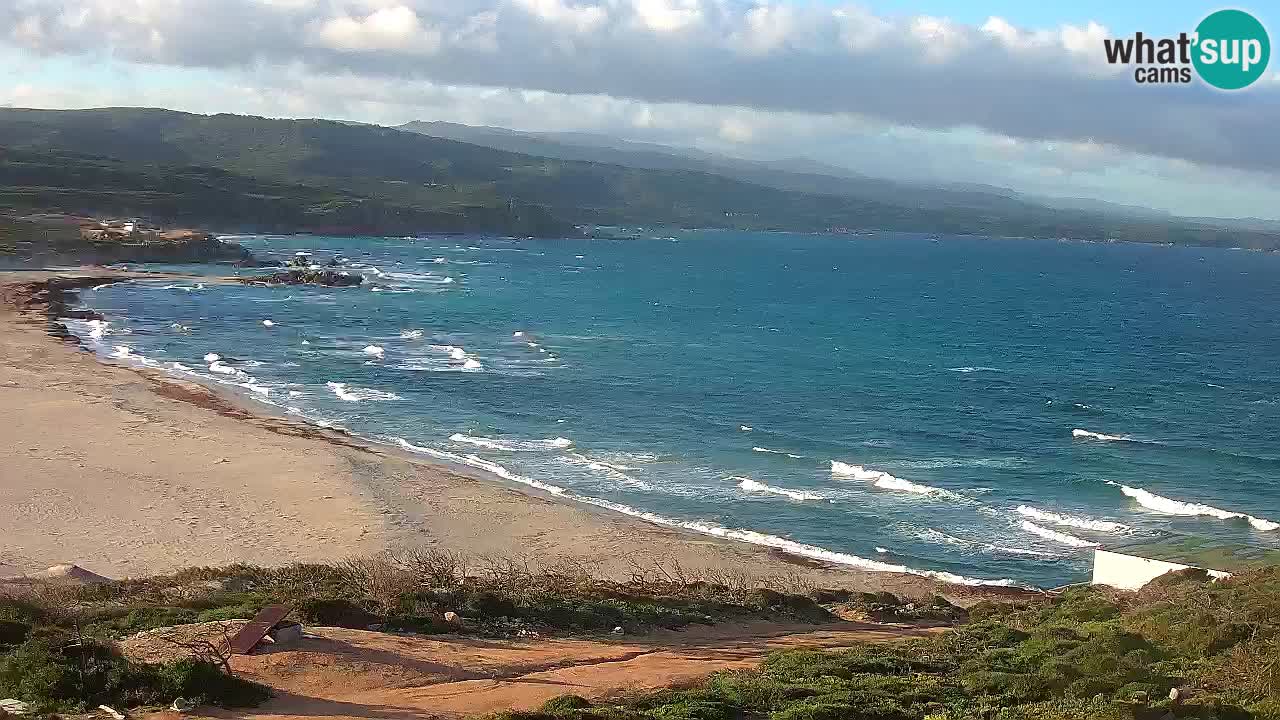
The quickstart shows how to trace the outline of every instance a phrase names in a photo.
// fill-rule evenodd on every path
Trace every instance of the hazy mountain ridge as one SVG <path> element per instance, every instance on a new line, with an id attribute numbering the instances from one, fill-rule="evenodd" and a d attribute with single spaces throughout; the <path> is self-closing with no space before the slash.
<path id="1" fill-rule="evenodd" d="M 1280 245 L 1277 233 L 1238 229 L 1220 230 L 1182 221 L 1159 221 L 1077 210 L 1061 210 L 995 194 L 968 190 L 924 189 L 856 176 L 838 177 L 778 170 L 775 165 L 702 154 L 692 158 L 644 148 L 574 145 L 499 129 L 437 124 L 425 127 L 467 140 L 438 137 L 386 127 L 321 120 L 286 120 L 222 114 L 209 116 L 154 109 L 118 108 L 74 111 L 0 109 L 0 149 L 21 155 L 21 163 L 0 176 L 0 208 L 128 212 L 223 227 L 345 231 L 379 234 L 443 231 L 555 236 L 573 232 L 573 225 L 626 225 L 803 231 L 852 229 L 1011 236 L 1067 237 L 1268 247 Z M 171 175 L 182 182 L 163 183 Z"/>

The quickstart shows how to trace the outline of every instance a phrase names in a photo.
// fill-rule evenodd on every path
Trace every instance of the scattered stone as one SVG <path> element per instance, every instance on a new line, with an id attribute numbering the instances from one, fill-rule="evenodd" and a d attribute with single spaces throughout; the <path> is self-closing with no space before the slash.
<path id="1" fill-rule="evenodd" d="M 228 458 L 222 457 L 215 461 L 215 464 L 229 463 L 230 462 Z"/>
<path id="2" fill-rule="evenodd" d="M 612 634 L 616 635 L 620 635 L 624 634 L 624 630 L 622 626 L 617 626 L 612 630 Z"/>
<path id="3" fill-rule="evenodd" d="M 28 704 L 22 701 L 15 699 L 4 699 L 0 701 L 0 712 L 12 715 L 25 715 L 31 713 Z"/>
<path id="4" fill-rule="evenodd" d="M 116 720 L 125 720 L 126 715 L 106 705 L 99 705 L 98 709 L 104 712 Z"/>
<path id="5" fill-rule="evenodd" d="M 1145 691 L 1135 691 L 1131 697 L 1132 703 L 1145 704 L 1149 702 L 1149 694 Z"/>
<path id="6" fill-rule="evenodd" d="M 457 612 L 449 611 L 444 614 L 444 619 L 446 623 L 457 625 L 462 625 L 462 618 Z"/>
<path id="7" fill-rule="evenodd" d="M 382 623 L 374 623 L 367 625 L 366 630 L 376 632 L 381 631 L 384 626 Z"/>
<path id="8" fill-rule="evenodd" d="M 195 708 L 195 704 L 182 697 L 177 697 L 170 706 L 171 711 L 182 713 L 187 712 Z"/>

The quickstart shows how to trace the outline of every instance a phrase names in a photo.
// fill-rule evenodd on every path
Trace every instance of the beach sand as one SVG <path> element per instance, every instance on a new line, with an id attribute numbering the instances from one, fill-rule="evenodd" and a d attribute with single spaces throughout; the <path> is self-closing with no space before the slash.
<path id="1" fill-rule="evenodd" d="M 0 482 L 0 506 L 6 509 L 0 528 L 0 578 L 70 562 L 107 577 L 143 576 L 185 568 L 242 562 L 265 565 L 334 560 L 394 547 L 431 546 L 465 553 L 542 560 L 565 558 L 586 563 L 603 575 L 626 579 L 635 561 L 677 560 L 687 568 L 739 568 L 753 575 L 800 574 L 819 586 L 888 591 L 917 598 L 941 591 L 960 602 L 996 591 L 945 585 L 928 578 L 827 566 L 754 546 L 661 527 L 510 486 L 501 480 L 424 462 L 396 450 L 367 446 L 341 434 L 248 410 L 244 402 L 214 394 L 205 387 L 158 373 L 105 364 L 73 342 L 54 338 L 41 306 L 18 309 L 30 282 L 48 278 L 52 273 L 0 272 Z"/>

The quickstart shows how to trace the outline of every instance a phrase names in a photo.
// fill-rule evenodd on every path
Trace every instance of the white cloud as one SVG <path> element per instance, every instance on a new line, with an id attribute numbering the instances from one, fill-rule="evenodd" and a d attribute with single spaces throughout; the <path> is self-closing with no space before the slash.
<path id="1" fill-rule="evenodd" d="M 350 91 L 374 81 L 510 89 L 579 97 L 607 97 L 639 103 L 752 109 L 757 112 L 872 117 L 879 122 L 945 131 L 972 127 L 1023 141 L 1097 141 L 1138 154 L 1263 171 L 1280 169 L 1280 144 L 1273 140 L 1280 113 L 1280 82 L 1270 78 L 1246 92 L 1226 95 L 1201 86 L 1141 87 L 1123 70 L 1105 64 L 1101 42 L 1110 32 L 1097 22 L 1026 30 L 996 16 L 977 27 L 943 17 L 879 15 L 854 2 L 791 0 L 0 0 L 0 43 L 43 56 L 112 57 L 140 64 L 241 71 L 258 67 L 298 66 L 312 75 L 357 78 Z"/>
<path id="2" fill-rule="evenodd" d="M 345 52 L 376 51 L 403 51 L 416 54 L 432 54 L 440 48 L 441 34 L 437 29 L 424 27 L 415 10 L 402 5 L 379 8 L 364 18 L 344 16 L 327 19 L 313 25 L 312 32 L 315 42 L 321 46 Z"/>

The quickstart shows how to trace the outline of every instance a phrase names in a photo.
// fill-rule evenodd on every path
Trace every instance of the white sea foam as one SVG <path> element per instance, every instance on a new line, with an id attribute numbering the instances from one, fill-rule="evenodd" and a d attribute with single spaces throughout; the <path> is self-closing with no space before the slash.
<path id="1" fill-rule="evenodd" d="M 262 320 L 262 325 L 269 328 L 274 326 L 276 324 L 272 320 L 268 319 Z"/>
<path id="2" fill-rule="evenodd" d="M 215 360 L 209 364 L 208 369 L 212 372 L 224 375 L 234 375 L 237 371 L 236 369 L 224 363 L 219 360 Z"/>
<path id="3" fill-rule="evenodd" d="M 326 386 L 340 399 L 349 402 L 361 402 L 367 400 L 401 400 L 401 397 L 393 393 L 366 388 L 352 387 L 345 383 L 333 382 L 327 382 Z"/>
<path id="4" fill-rule="evenodd" d="M 1140 442 L 1129 436 L 1112 435 L 1094 432 L 1077 428 L 1072 430 L 1072 435 L 1074 438 L 1087 439 L 1102 441 L 1119 441 Z"/>
<path id="5" fill-rule="evenodd" d="M 782 496 L 798 501 L 819 500 L 828 499 L 824 494 L 813 492 L 796 490 L 768 485 L 747 477 L 737 476 L 732 476 L 728 479 L 739 481 L 737 486 L 748 492 L 764 493 Z"/>
<path id="6" fill-rule="evenodd" d="M 776 450 L 757 446 L 752 448 L 753 452 L 772 454 L 784 455 L 790 458 L 797 459 L 803 458 L 804 456 L 787 452 L 786 451 Z"/>
<path id="7" fill-rule="evenodd" d="M 1028 505 L 1021 505 L 1016 508 L 1016 512 L 1027 517 L 1044 522 L 1048 522 L 1062 526 L 1071 527 L 1100 532 L 1113 533 L 1123 533 L 1132 530 L 1127 526 L 1117 522 L 1099 520 L 1083 517 L 1070 516 L 1046 511 Z"/>
<path id="8" fill-rule="evenodd" d="M 753 427 L 746 425 L 740 425 L 739 430 L 744 432 L 748 432 L 752 431 Z"/>
<path id="9" fill-rule="evenodd" d="M 424 331 L 419 329 L 409 329 L 401 331 L 400 336 L 401 339 L 411 340 L 416 339 L 421 339 L 424 335 Z"/>
<path id="10" fill-rule="evenodd" d="M 886 472 L 866 468 L 833 460 L 831 464 L 831 473 L 836 476 L 843 477 L 851 477 L 855 479 L 872 482 L 874 486 L 884 489 L 901 491 L 930 496 L 947 497 L 958 499 L 964 497 L 948 490 L 919 484 L 896 477 Z"/>
<path id="11" fill-rule="evenodd" d="M 481 437 L 473 436 L 460 433 L 455 433 L 449 437 L 450 442 L 468 444 L 489 449 L 511 452 L 548 451 L 565 449 L 571 447 L 573 443 L 570 439 L 562 437 L 534 440 L 523 440 Z"/>
<path id="12" fill-rule="evenodd" d="M 220 360 L 220 355 L 213 353 L 207 353 L 202 359 L 207 363 L 211 363 L 216 362 Z"/>
<path id="13" fill-rule="evenodd" d="M 645 490 L 652 490 L 651 486 L 646 482 L 628 474 L 625 470 L 633 470 L 633 468 L 603 462 L 575 452 L 564 456 L 563 460 L 571 464 L 582 466 L 621 482 L 629 486 Z"/>
<path id="14" fill-rule="evenodd" d="M 960 538 L 932 528 L 926 528 L 917 532 L 916 537 L 924 541 L 964 548 L 988 554 L 1005 554 L 1044 557 L 1055 557 L 1052 553 L 1034 550 L 996 545 L 991 543 Z"/>
<path id="15" fill-rule="evenodd" d="M 729 528 L 705 522 L 676 520 L 616 502 L 576 494 L 565 489 L 514 473 L 502 466 L 472 455 L 463 456 L 414 445 L 403 439 L 397 437 L 389 439 L 404 449 L 438 458 L 466 464 L 492 473 L 500 477 L 543 490 L 556 496 L 607 509 L 661 526 L 688 530 L 710 536 L 769 547 L 794 555 L 875 572 L 901 573 L 933 578 L 951 583 L 967 585 L 1014 586 L 1014 581 L 1007 579 L 993 580 L 973 578 L 946 572 L 913 569 L 908 567 L 869 559 L 750 530 Z"/>
<path id="16" fill-rule="evenodd" d="M 1280 529 L 1280 523 L 1239 512 L 1230 511 L 1203 504 L 1180 501 L 1161 496 L 1140 488 L 1135 488 L 1110 481 L 1106 481 L 1108 485 L 1119 487 L 1123 493 L 1145 507 L 1160 513 L 1182 516 L 1207 516 L 1225 520 L 1244 519 L 1255 529 L 1269 531 Z"/>
<path id="17" fill-rule="evenodd" d="M 966 366 L 962 367 L 947 368 L 949 371 L 969 374 L 967 373 L 984 372 L 1001 372 L 1000 368 L 981 366 Z"/>
<path id="18" fill-rule="evenodd" d="M 473 358 L 467 358 L 463 364 L 463 370 L 479 370 L 483 369 L 483 365 L 477 360 Z"/>
<path id="19" fill-rule="evenodd" d="M 109 356 L 113 358 L 123 359 L 131 357 L 131 349 L 127 346 L 121 345 L 117 345 Z"/>
<path id="20" fill-rule="evenodd" d="M 1088 548 L 1099 547 L 1098 543 L 1091 542 L 1074 536 L 1049 529 L 1035 524 L 1029 521 L 1023 520 L 1020 526 L 1023 530 L 1053 541 L 1074 547 L 1083 548 Z"/>
<path id="21" fill-rule="evenodd" d="M 382 347 L 374 345 L 364 347 L 362 352 L 366 355 L 378 358 L 384 357 L 385 351 Z"/>
<path id="22" fill-rule="evenodd" d="M 96 319 L 85 321 L 85 325 L 89 328 L 89 338 L 96 340 L 102 340 L 109 331 L 109 323 L 105 321 Z"/>

